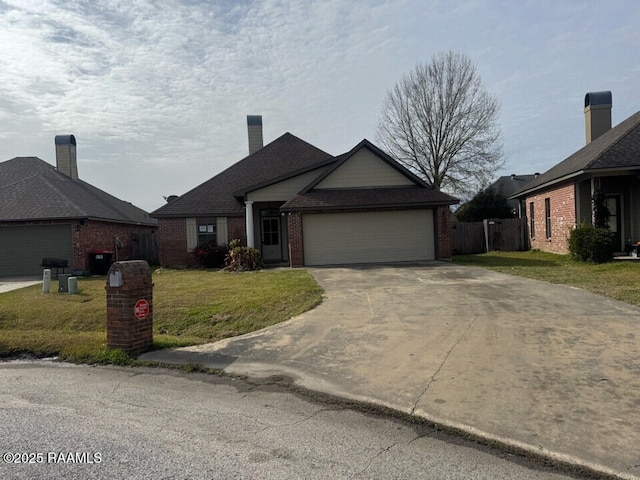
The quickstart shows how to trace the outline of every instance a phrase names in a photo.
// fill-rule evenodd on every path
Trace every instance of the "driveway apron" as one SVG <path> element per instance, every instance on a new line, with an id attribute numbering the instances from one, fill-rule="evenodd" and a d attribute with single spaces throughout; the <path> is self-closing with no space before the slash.
<path id="1" fill-rule="evenodd" d="M 287 322 L 250 334 L 212 344 L 147 353 L 141 358 L 173 363 L 196 363 L 233 373 L 255 376 L 287 375 L 301 386 L 342 397 L 379 404 L 419 416 L 481 436 L 630 478 L 640 473 L 640 343 L 637 338 L 640 309 L 574 288 L 435 261 L 428 265 L 309 269 L 326 292 L 322 305 Z"/>

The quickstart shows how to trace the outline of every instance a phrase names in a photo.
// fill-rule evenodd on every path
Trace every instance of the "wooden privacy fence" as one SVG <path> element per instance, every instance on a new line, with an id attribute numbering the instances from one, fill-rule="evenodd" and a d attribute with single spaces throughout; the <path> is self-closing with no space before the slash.
<path id="1" fill-rule="evenodd" d="M 452 224 L 451 235 L 454 254 L 467 254 L 482 253 L 490 251 L 518 251 L 527 250 L 529 246 L 525 219 L 514 218 L 512 219 L 486 219 L 481 222 L 461 222 Z"/>

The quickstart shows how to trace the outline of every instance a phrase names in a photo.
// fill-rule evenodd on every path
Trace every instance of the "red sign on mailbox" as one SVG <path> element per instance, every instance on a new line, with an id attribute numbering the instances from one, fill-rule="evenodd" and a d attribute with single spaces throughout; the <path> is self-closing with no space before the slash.
<path id="1" fill-rule="evenodd" d="M 143 319 L 147 317 L 149 313 L 149 304 L 145 299 L 141 299 L 136 302 L 136 303 L 134 307 L 134 313 L 135 317 L 139 319 Z"/>

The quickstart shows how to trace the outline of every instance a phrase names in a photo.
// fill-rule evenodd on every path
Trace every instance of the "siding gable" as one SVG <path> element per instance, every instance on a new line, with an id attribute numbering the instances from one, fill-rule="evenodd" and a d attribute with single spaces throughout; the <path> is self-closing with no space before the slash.
<path id="1" fill-rule="evenodd" d="M 286 201 L 292 198 L 311 182 L 321 174 L 325 170 L 324 169 L 316 169 L 279 182 L 248 193 L 247 198 L 248 201 L 258 201 L 262 202 L 269 201 Z"/>
<path id="2" fill-rule="evenodd" d="M 412 186 L 416 184 L 409 178 L 391 166 L 368 148 L 361 148 L 314 187 L 318 189 L 345 188 L 381 187 L 404 186 Z"/>

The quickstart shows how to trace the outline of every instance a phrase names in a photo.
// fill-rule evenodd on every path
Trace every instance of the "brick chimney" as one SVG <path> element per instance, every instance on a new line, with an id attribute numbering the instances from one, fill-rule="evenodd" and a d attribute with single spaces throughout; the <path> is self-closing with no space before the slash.
<path id="1" fill-rule="evenodd" d="M 247 115 L 248 138 L 249 150 L 250 155 L 254 153 L 263 147 L 262 117 L 261 115 Z"/>
<path id="2" fill-rule="evenodd" d="M 78 179 L 77 161 L 76 152 L 76 138 L 72 135 L 59 135 L 55 137 L 56 159 L 56 166 L 58 171 L 73 179 Z"/>
<path id="3" fill-rule="evenodd" d="M 612 99 L 612 91 L 588 92 L 585 97 L 585 110 L 586 143 L 588 144 L 610 129 L 612 125 L 611 119 Z"/>

